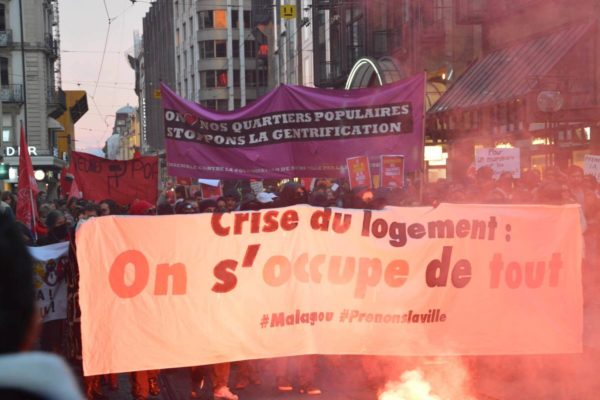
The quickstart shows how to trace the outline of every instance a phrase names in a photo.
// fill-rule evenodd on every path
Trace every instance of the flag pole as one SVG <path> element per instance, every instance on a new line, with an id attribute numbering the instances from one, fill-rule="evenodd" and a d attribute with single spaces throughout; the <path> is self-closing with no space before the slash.
<path id="1" fill-rule="evenodd" d="M 33 220 L 32 231 L 35 241 L 37 241 L 37 234 L 36 225 L 37 227 L 35 212 L 33 212 L 33 210 L 35 210 L 38 208 L 34 208 L 33 196 L 32 189 L 29 189 L 30 199 L 32 209 L 32 220 Z M 25 150 L 28 151 L 28 149 Z"/>

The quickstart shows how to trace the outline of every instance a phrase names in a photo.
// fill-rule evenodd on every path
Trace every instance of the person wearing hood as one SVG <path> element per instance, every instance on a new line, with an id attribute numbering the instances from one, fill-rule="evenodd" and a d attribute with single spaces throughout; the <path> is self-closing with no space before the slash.
<path id="1" fill-rule="evenodd" d="M 58 210 L 51 210 L 48 214 L 45 220 L 45 224 L 47 228 L 47 234 L 38 240 L 38 246 L 43 246 L 53 244 L 70 240 L 71 232 L 70 226 L 67 221 L 63 212 Z"/>
<path id="2" fill-rule="evenodd" d="M 0 272 L 4 278 L 0 282 L 0 399 L 11 399 L 79 400 L 83 398 L 73 375 L 65 361 L 58 355 L 43 352 L 31 351 L 39 332 L 40 326 L 39 315 L 36 309 L 34 297 L 35 292 L 33 276 L 33 261 L 21 237 L 21 233 L 15 224 L 4 216 L 0 216 Z"/>

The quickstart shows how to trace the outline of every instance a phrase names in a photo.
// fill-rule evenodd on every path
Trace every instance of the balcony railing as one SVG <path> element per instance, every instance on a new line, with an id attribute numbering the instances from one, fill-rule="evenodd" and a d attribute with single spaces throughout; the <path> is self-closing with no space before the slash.
<path id="1" fill-rule="evenodd" d="M 52 35 L 50 34 L 46 34 L 45 37 L 45 48 L 48 53 L 49 53 L 50 57 L 54 59 L 58 58 L 59 54 L 58 41 L 54 39 Z"/>
<path id="2" fill-rule="evenodd" d="M 0 100 L 4 103 L 23 103 L 23 86 L 20 84 L 11 84 L 7 85 L 2 85 L 0 88 Z"/>
<path id="3" fill-rule="evenodd" d="M 48 86 L 47 91 L 47 106 L 49 110 L 48 115 L 55 119 L 60 117 L 65 110 L 66 112 L 66 97 L 64 91 L 60 89 L 56 89 Z"/>
<path id="4" fill-rule="evenodd" d="M 12 43 L 12 31 L 10 30 L 6 30 L 4 31 L 0 31 L 0 48 L 10 46 Z"/>

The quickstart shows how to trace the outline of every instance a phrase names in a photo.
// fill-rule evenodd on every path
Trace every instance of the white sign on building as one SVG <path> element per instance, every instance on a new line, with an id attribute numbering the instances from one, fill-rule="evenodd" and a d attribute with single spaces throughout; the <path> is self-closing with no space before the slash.
<path id="1" fill-rule="evenodd" d="M 600 156 L 596 155 L 584 155 L 584 175 L 593 175 L 596 179 L 600 181 Z"/>
<path id="2" fill-rule="evenodd" d="M 6 146 L 4 149 L 4 156 L 11 157 L 20 155 L 20 147 L 16 147 Z M 37 152 L 37 148 L 34 146 L 28 146 L 29 155 L 38 156 Z"/>

